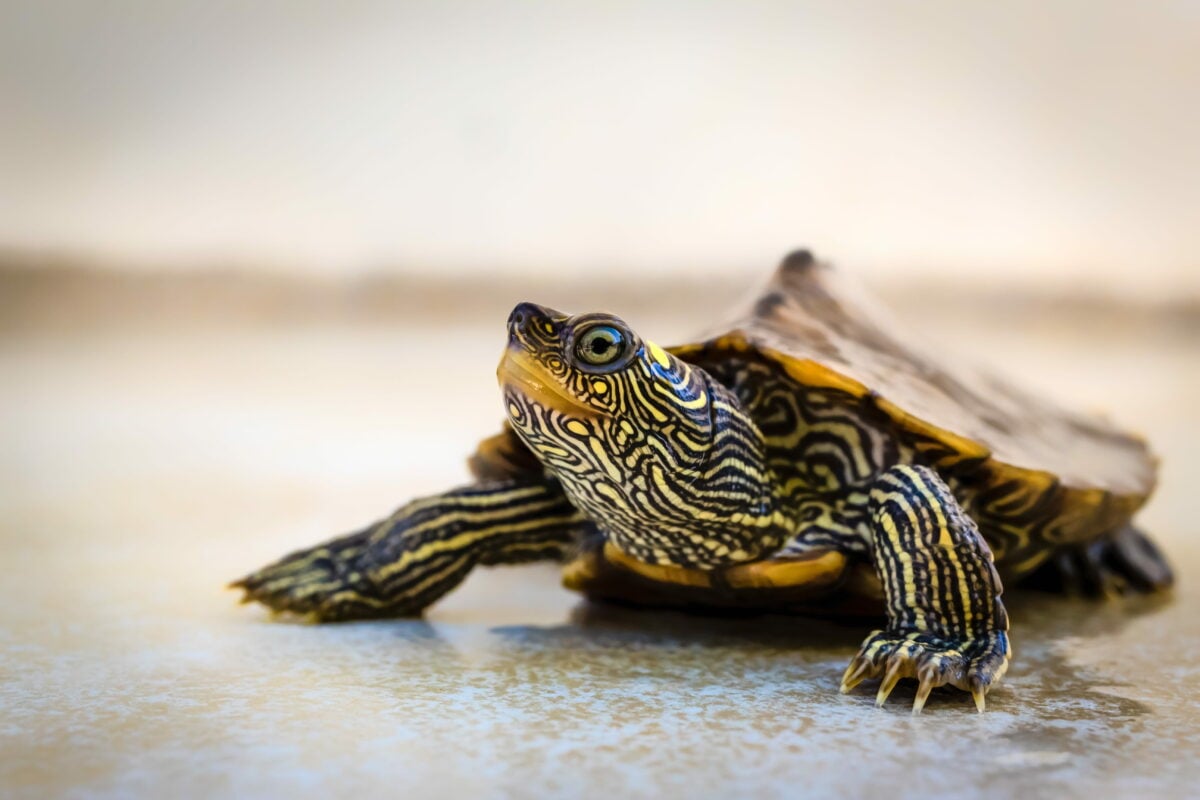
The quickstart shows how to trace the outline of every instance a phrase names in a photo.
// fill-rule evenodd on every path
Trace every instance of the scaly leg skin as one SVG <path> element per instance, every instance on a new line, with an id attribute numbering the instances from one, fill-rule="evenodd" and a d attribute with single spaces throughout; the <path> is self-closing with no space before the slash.
<path id="1" fill-rule="evenodd" d="M 875 702 L 882 706 L 900 678 L 912 677 L 920 681 L 912 711 L 919 714 L 934 687 L 949 684 L 971 693 L 979 712 L 984 710 L 986 692 L 1004 675 L 1010 655 L 1007 613 L 1000 599 L 1002 588 L 990 551 L 975 525 L 959 506 L 945 483 L 930 468 L 898 465 L 883 473 L 871 487 L 870 510 L 873 526 L 872 556 L 887 599 L 888 626 L 869 635 L 843 675 L 841 692 L 848 692 L 865 679 L 882 678 Z"/>
<path id="2" fill-rule="evenodd" d="M 1165 590 L 1174 583 L 1174 575 L 1167 560 L 1150 539 L 1133 525 L 1126 525 L 1109 535 L 1092 542 L 1061 547 L 1048 561 L 1022 580 L 1021 586 L 1059 593 L 1111 597 L 1135 593 L 1152 593 Z"/>
<path id="3" fill-rule="evenodd" d="M 588 527 L 554 482 L 527 479 L 484 482 L 411 502 L 386 519 L 363 530 L 287 556 L 231 584 L 245 592 L 242 602 L 258 601 L 275 611 L 304 615 L 319 622 L 416 615 L 459 584 L 475 566 L 562 558 Z"/>

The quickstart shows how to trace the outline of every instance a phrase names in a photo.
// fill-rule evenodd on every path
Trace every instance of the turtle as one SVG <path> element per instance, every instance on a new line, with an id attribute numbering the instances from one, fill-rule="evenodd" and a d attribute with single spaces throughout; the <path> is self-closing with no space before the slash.
<path id="1" fill-rule="evenodd" d="M 480 566 L 551 560 L 562 563 L 562 583 L 595 601 L 715 613 L 792 613 L 879 620 L 842 674 L 841 692 L 877 679 L 876 705 L 883 705 L 900 679 L 917 679 L 913 713 L 920 713 L 934 688 L 947 685 L 970 693 L 978 710 L 1008 667 L 1012 651 L 1002 585 L 1099 594 L 1165 591 L 1174 580 L 1165 556 L 1131 520 L 1155 487 L 1157 462 L 1145 440 L 1100 417 L 1073 412 L 984 371 L 951 369 L 936 344 L 907 335 L 831 264 L 802 249 L 785 258 L 762 290 L 714 331 L 679 346 L 661 348 L 611 313 L 568 314 L 525 301 L 512 310 L 498 375 L 506 416 L 501 432 L 482 441 L 468 461 L 471 483 L 410 502 L 385 518 L 345 536 L 290 554 L 230 584 L 273 611 L 332 621 L 418 615 Z"/>

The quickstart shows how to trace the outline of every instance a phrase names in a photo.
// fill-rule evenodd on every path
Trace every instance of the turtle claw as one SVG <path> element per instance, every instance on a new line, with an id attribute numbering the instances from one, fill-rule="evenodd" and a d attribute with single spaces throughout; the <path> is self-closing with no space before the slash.
<path id="1" fill-rule="evenodd" d="M 840 687 L 841 694 L 847 694 L 867 677 L 871 667 L 870 663 L 860 656 L 853 660 L 844 673 Z"/>
<path id="2" fill-rule="evenodd" d="M 916 678 L 918 685 L 912 708 L 914 714 L 921 714 L 933 689 L 945 685 L 954 686 L 970 693 L 979 712 L 984 711 L 986 693 L 1002 676 L 1007 667 L 1009 652 L 1008 636 L 1003 632 L 993 632 L 980 638 L 956 642 L 939 639 L 928 634 L 897 635 L 878 630 L 866 639 L 861 649 L 847 668 L 841 683 L 841 693 L 848 693 L 865 679 L 881 678 L 875 700 L 876 706 L 883 706 L 901 678 Z"/>
<path id="3" fill-rule="evenodd" d="M 901 674 L 902 664 L 901 660 L 894 657 L 889 659 L 887 670 L 884 676 L 877 693 L 875 702 L 878 707 L 882 707 L 902 676 Z"/>
<path id="4" fill-rule="evenodd" d="M 912 715 L 919 715 L 922 711 L 931 692 L 934 687 L 934 683 L 927 681 L 922 681 L 919 685 L 917 692 L 914 699 L 912 710 Z"/>

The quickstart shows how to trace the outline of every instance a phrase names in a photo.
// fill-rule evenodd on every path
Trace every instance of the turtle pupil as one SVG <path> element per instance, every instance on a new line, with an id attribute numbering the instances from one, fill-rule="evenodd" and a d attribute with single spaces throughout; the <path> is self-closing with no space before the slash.
<path id="1" fill-rule="evenodd" d="M 581 360 L 594 366 L 602 366 L 611 363 L 620 357 L 625 338 L 620 331 L 611 327 L 603 326 L 591 329 L 582 335 L 577 346 L 577 352 Z"/>

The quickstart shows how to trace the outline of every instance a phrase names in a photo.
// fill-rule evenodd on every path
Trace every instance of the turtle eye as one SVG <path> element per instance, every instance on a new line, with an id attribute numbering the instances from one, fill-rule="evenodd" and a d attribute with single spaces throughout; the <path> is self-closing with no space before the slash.
<path id="1" fill-rule="evenodd" d="M 577 338 L 575 346 L 576 355 L 584 363 L 594 366 L 605 366 L 613 363 L 622 356 L 626 348 L 626 338 L 621 331 L 614 327 L 606 325 L 600 325 L 587 330 Z"/>

